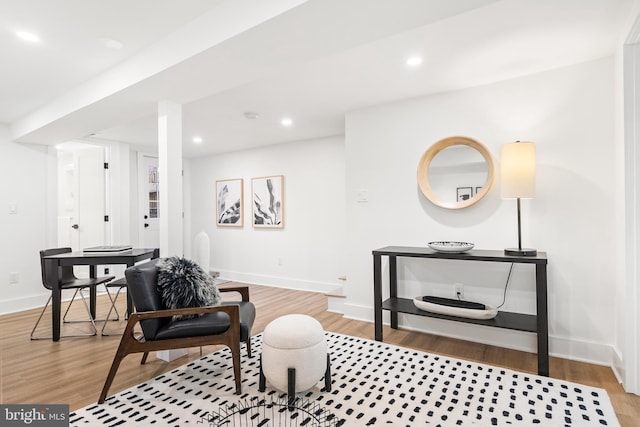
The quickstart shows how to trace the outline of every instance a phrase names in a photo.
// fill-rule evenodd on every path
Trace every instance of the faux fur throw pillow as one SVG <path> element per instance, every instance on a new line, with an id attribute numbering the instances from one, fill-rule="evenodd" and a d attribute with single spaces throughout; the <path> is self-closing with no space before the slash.
<path id="1" fill-rule="evenodd" d="M 163 259 L 157 264 L 158 270 L 158 281 L 157 286 L 164 304 L 169 309 L 197 307 L 215 305 L 219 303 L 221 299 L 219 291 L 211 276 L 207 273 L 197 264 L 191 260 L 174 256 Z M 178 320 L 198 317 L 195 315 L 187 315 L 183 316 L 173 316 L 173 320 Z"/>

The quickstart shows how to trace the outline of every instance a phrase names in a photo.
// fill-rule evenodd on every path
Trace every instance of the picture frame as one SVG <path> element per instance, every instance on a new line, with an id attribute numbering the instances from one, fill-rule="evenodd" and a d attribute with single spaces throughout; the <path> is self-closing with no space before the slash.
<path id="1" fill-rule="evenodd" d="M 473 187 L 457 187 L 456 192 L 456 200 L 457 202 L 466 201 L 472 198 L 473 196 Z"/>
<path id="2" fill-rule="evenodd" d="M 244 210 L 243 187 L 243 179 L 226 179 L 216 181 L 216 225 L 220 227 L 243 227 Z"/>
<path id="3" fill-rule="evenodd" d="M 252 178 L 252 194 L 253 226 L 256 228 L 284 228 L 284 175 L 276 175 L 262 177 Z"/>

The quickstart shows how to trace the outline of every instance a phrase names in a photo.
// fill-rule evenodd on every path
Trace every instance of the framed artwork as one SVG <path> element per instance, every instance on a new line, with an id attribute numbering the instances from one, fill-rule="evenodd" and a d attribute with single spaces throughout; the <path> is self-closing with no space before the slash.
<path id="1" fill-rule="evenodd" d="M 456 190 L 456 201 L 459 202 L 468 200 L 473 197 L 473 187 L 458 187 Z"/>
<path id="2" fill-rule="evenodd" d="M 253 226 L 259 228 L 284 228 L 283 208 L 283 191 L 284 177 L 280 175 L 278 176 L 273 176 L 254 178 L 252 180 L 253 221 Z"/>
<path id="3" fill-rule="evenodd" d="M 229 179 L 216 181 L 217 226 L 243 227 L 243 179 Z"/>

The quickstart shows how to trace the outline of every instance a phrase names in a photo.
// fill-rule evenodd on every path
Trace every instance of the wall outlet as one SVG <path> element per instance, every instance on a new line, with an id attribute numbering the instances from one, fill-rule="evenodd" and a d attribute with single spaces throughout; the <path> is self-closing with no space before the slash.
<path id="1" fill-rule="evenodd" d="M 460 283 L 455 283 L 454 286 L 454 296 L 455 298 L 460 300 L 464 299 L 464 285 Z"/>
<path id="2" fill-rule="evenodd" d="M 108 267 L 104 268 L 104 274 L 108 275 L 110 271 Z"/>
<path id="3" fill-rule="evenodd" d="M 283 261 L 282 257 L 277 257 L 276 262 L 278 266 L 282 266 L 283 265 Z"/>
<path id="4" fill-rule="evenodd" d="M 17 272 L 12 272 L 10 273 L 9 274 L 9 284 L 15 284 L 19 283 L 19 273 Z"/>

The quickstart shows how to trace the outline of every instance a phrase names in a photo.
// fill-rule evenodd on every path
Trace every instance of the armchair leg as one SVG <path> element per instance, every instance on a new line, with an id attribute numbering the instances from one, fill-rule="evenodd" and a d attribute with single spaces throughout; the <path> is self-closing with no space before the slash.
<path id="1" fill-rule="evenodd" d="M 98 402 L 99 404 L 104 403 L 110 387 L 114 379 L 120 364 L 126 355 L 127 354 L 122 354 L 118 351 L 115 356 L 111 367 L 107 377 L 101 393 Z"/>
<path id="2" fill-rule="evenodd" d="M 241 394 L 241 367 L 240 348 L 240 344 L 239 340 L 238 340 L 231 343 L 230 347 L 232 354 L 232 360 L 234 369 L 234 373 L 236 389 L 236 394 L 239 395 Z"/>

